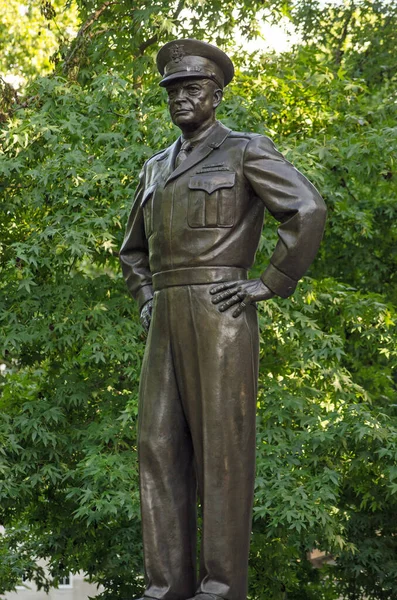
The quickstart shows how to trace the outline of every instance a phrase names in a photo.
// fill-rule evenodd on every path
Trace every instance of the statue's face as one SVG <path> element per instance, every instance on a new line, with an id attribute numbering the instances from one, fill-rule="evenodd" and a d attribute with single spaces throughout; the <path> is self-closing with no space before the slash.
<path id="1" fill-rule="evenodd" d="M 219 105 L 222 97 L 222 92 L 212 80 L 196 78 L 187 78 L 174 81 L 166 87 L 168 95 L 168 101 L 171 118 L 174 123 L 183 130 L 193 130 L 200 126 L 203 122 L 211 120 L 214 116 L 216 107 Z"/>

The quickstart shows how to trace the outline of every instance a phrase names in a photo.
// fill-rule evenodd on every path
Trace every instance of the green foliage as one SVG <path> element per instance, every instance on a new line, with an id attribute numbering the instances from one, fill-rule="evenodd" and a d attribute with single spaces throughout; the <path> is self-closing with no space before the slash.
<path id="1" fill-rule="evenodd" d="M 18 86 L 24 84 L 38 75 L 48 73 L 52 71 L 54 63 L 58 61 L 74 34 L 77 24 L 77 14 L 76 5 L 71 1 L 66 3 L 62 0 L 29 0 L 25 2 L 17 0 L 0 0 L 0 77 L 10 77 L 12 82 Z"/>
<path id="2" fill-rule="evenodd" d="M 92 581 L 105 585 L 105 597 L 132 598 L 143 590 L 136 442 L 138 379 L 145 344 L 135 304 L 127 296 L 118 265 L 118 253 L 140 166 L 149 155 L 170 143 L 178 133 L 169 122 L 164 94 L 157 86 L 154 58 L 158 46 L 177 34 L 212 39 L 231 47 L 234 28 L 254 37 L 259 17 L 256 3 L 202 2 L 182 19 L 187 4 L 160 1 L 150 4 L 77 1 L 79 32 L 52 75 L 34 79 L 22 100 L 3 85 L 0 171 L 1 207 L 0 232 L 0 308 L 2 363 L 0 409 L 0 522 L 7 530 L 0 540 L 0 591 L 13 589 L 24 572 L 45 590 L 67 572 L 83 569 Z M 334 600 L 338 598 L 392 600 L 397 594 L 396 512 L 397 508 L 397 451 L 396 212 L 397 84 L 393 68 L 397 9 L 390 3 L 361 2 L 323 7 L 308 2 L 262 4 L 272 18 L 288 15 L 301 29 L 302 41 L 284 55 L 236 53 L 236 78 L 226 91 L 219 117 L 232 128 L 270 134 L 289 159 L 319 187 L 329 207 L 328 227 L 319 257 L 292 299 L 273 299 L 261 307 L 261 364 L 258 415 L 257 477 L 250 568 L 251 599 Z M 0 38 L 19 71 L 29 78 L 37 71 L 46 72 L 52 47 L 33 72 L 1 29 Z M 253 276 L 264 268 L 275 242 L 275 222 L 268 220 Z M 317 571 L 306 558 L 315 547 L 333 555 L 336 564 Z M 46 23 L 69 13 L 68 5 L 54 3 L 56 17 L 47 5 Z M 49 576 L 36 564 L 39 558 L 49 559 Z M 19 34 L 31 52 L 28 33 L 22 26 Z M 38 14 L 40 2 L 31 2 L 31 14 Z M 9 61 L 0 68 L 16 72 Z M 58 41 L 64 45 L 65 23 Z"/>

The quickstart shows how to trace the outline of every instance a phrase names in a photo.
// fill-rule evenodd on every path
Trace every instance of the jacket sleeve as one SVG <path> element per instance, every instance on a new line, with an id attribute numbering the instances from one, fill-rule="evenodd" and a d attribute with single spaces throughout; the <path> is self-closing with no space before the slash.
<path id="1" fill-rule="evenodd" d="M 129 217 L 125 237 L 120 252 L 120 259 L 123 273 L 128 289 L 137 302 L 140 308 L 149 300 L 153 297 L 152 276 L 149 266 L 149 260 L 148 243 L 145 235 L 142 202 L 145 189 L 145 167 L 139 175 L 139 183 L 135 195 L 131 211 Z"/>
<path id="2" fill-rule="evenodd" d="M 326 205 L 313 185 L 278 152 L 270 139 L 264 136 L 254 136 L 247 145 L 244 158 L 244 173 L 255 193 L 263 202 L 271 214 L 281 223 L 278 229 L 278 242 L 267 267 L 261 276 L 262 281 L 276 294 L 285 298 L 293 293 L 299 280 L 305 273 L 316 256 L 323 234 L 326 216 Z"/>

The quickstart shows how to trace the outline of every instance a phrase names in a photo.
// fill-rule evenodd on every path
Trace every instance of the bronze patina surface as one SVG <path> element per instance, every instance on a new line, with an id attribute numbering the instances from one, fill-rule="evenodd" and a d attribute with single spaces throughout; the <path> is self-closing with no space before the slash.
<path id="1" fill-rule="evenodd" d="M 246 600 L 248 559 L 255 470 L 255 412 L 258 374 L 258 325 L 255 304 L 276 295 L 286 298 L 291 295 L 316 255 L 323 233 L 326 211 L 324 203 L 314 186 L 277 151 L 267 136 L 232 131 L 215 119 L 215 111 L 222 98 L 222 86 L 233 78 L 233 66 L 229 58 L 217 48 L 196 40 L 177 40 L 163 46 L 158 55 L 158 68 L 163 77 L 161 85 L 167 89 L 171 118 L 183 133 L 174 144 L 150 158 L 144 165 L 130 215 L 125 239 L 120 254 L 127 286 L 141 307 L 141 321 L 149 333 L 141 376 L 138 439 L 143 537 L 147 585 L 145 597 L 161 600 L 213 599 Z M 262 231 L 265 209 L 280 222 L 277 245 L 261 278 L 248 280 Z M 199 574 L 196 573 L 196 492 L 202 505 L 202 537 Z"/>

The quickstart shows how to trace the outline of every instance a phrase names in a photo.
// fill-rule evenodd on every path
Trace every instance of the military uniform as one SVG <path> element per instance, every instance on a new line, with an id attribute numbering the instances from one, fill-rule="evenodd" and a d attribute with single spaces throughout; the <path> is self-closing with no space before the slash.
<path id="1" fill-rule="evenodd" d="M 234 132 L 216 121 L 206 136 L 176 169 L 175 162 L 182 139 L 148 159 L 141 174 L 120 255 L 124 274 L 129 289 L 141 307 L 154 296 L 154 306 L 141 376 L 139 418 L 139 451 L 142 519 L 147 587 L 145 596 L 162 600 L 185 600 L 197 593 L 209 593 L 230 600 L 245 600 L 247 591 L 247 569 L 254 482 L 255 446 L 255 413 L 258 371 L 258 329 L 256 309 L 252 304 L 236 319 L 229 311 L 221 313 L 211 301 L 210 288 L 219 282 L 245 279 L 254 262 L 266 209 L 280 222 L 278 232 L 279 240 L 261 279 L 277 296 L 288 297 L 313 260 L 321 240 L 325 217 L 325 206 L 315 187 L 277 151 L 269 138 L 261 135 Z M 196 486 L 200 497 L 203 520 L 199 581 L 196 576 Z"/>

